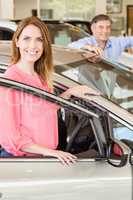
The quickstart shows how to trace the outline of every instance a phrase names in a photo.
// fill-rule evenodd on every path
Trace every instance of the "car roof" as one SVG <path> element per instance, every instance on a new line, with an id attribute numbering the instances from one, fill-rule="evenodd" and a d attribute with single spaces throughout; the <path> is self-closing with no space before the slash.
<path id="1" fill-rule="evenodd" d="M 17 27 L 16 23 L 11 21 L 5 20 L 0 20 L 0 27 L 12 30 L 14 32 L 15 31 Z"/>

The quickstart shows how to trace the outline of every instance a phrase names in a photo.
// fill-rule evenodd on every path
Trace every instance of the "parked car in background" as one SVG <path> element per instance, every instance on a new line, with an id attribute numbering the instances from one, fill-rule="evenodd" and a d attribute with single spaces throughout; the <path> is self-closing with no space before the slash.
<path id="1" fill-rule="evenodd" d="M 76 163 L 68 167 L 61 165 L 60 160 L 50 157 L 26 157 L 0 158 L 0 194 L 1 198 L 5 199 L 9 198 L 11 200 L 17 199 L 22 200 L 26 197 L 38 200 L 46 199 L 51 200 L 60 200 L 58 199 L 68 200 L 68 198 L 72 200 L 88 199 L 88 197 L 92 200 L 98 199 L 102 200 L 106 198 L 110 199 L 115 198 L 123 200 L 130 200 L 132 197 L 132 168 L 131 149 L 130 144 L 124 142 L 116 139 L 114 136 L 114 127 L 115 123 L 119 124 L 119 127 L 122 126 L 133 131 L 133 115 L 122 108 L 109 101 L 102 96 L 93 96 L 88 94 L 78 97 L 73 97 L 67 101 L 59 96 L 59 94 L 68 88 L 80 84 L 62 75 L 55 73 L 54 76 L 54 94 L 49 93 L 37 88 L 32 87 L 15 81 L 3 78 L 1 74 L 0 83 L 0 87 L 12 88 L 21 92 L 25 93 L 25 92 L 53 103 L 60 105 L 61 108 L 58 113 L 59 135 L 59 142 L 58 149 L 64 150 L 76 154 L 78 158 Z M 9 62 L 9 55 L 2 53 L 4 54 L 0 54 L 0 69 L 1 73 L 6 69 Z M 61 67 L 61 60 L 58 60 L 57 54 L 54 52 L 54 64 Z"/>
<path id="2" fill-rule="evenodd" d="M 67 23 L 61 20 L 62 21 L 58 20 L 43 20 L 46 24 L 50 33 L 51 39 L 52 44 L 54 44 L 62 46 L 66 46 L 70 43 L 77 40 L 81 39 L 88 36 L 88 33 L 86 32 L 82 29 L 67 22 Z M 14 20 L 13 22 L 17 24 L 20 20 Z"/>
<path id="3" fill-rule="evenodd" d="M 62 21 L 66 22 L 64 23 L 69 23 L 75 26 L 77 26 L 82 29 L 86 32 L 90 34 L 92 34 L 91 27 L 91 23 L 89 21 L 85 20 L 71 19 L 66 19 Z"/>
<path id="4" fill-rule="evenodd" d="M 62 46 L 66 46 L 70 43 L 77 40 L 81 39 L 88 36 L 88 33 L 86 32 L 82 29 L 76 26 L 70 25 L 72 24 L 61 22 L 63 21 L 53 20 L 46 20 L 43 22 L 45 22 L 49 30 L 52 42 L 52 44 L 60 45 Z"/>
<path id="5" fill-rule="evenodd" d="M 13 22 L 6 20 L 0 20 L 0 40 L 11 40 L 14 32 L 15 31 L 17 26 L 15 22 Z"/>

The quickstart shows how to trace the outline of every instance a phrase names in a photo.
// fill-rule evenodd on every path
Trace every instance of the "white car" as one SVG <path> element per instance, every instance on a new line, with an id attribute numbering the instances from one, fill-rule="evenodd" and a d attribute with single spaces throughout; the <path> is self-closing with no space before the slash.
<path id="1" fill-rule="evenodd" d="M 132 196 L 132 167 L 133 163 L 132 154 L 132 142 L 125 139 L 122 141 L 115 138 L 114 135 L 116 128 L 122 127 L 129 131 L 133 134 L 133 114 L 121 107 L 113 103 L 109 100 L 102 96 L 94 96 L 87 94 L 79 98 L 77 97 L 73 97 L 69 100 L 65 100 L 58 95 L 67 88 L 80 84 L 62 74 L 60 69 L 59 73 L 54 73 L 54 83 L 55 93 L 53 94 L 44 91 L 9 79 L 0 78 L 0 86 L 5 87 L 12 88 L 19 91 L 29 93 L 38 97 L 57 104 L 61 106 L 61 109 L 58 114 L 59 128 L 59 144 L 58 148 L 72 153 L 78 156 L 77 162 L 69 167 L 63 166 L 58 159 L 50 157 L 40 157 L 18 157 L 0 158 L 0 195 L 1 199 L 20 200 L 28 199 L 33 200 L 40 200 L 44 199 L 51 200 L 69 200 L 78 200 L 83 199 L 100 200 L 107 199 L 111 200 L 116 199 L 127 200 L 131 200 Z M 67 65 L 63 64 L 63 58 L 59 52 L 54 50 L 54 62 L 56 65 L 56 72 L 58 67 L 66 68 L 66 72 L 68 69 Z M 9 61 L 9 55 L 4 54 L 0 56 L 0 68 L 1 72 L 5 70 Z M 77 58 L 73 55 L 69 66 L 71 66 Z M 64 61 L 68 62 L 65 56 Z M 79 59 L 76 64 L 80 63 Z"/>
<path id="2" fill-rule="evenodd" d="M 78 27 L 72 25 L 67 23 L 61 22 L 58 20 L 46 20 L 43 22 L 45 22 L 48 28 L 51 38 L 52 45 L 53 44 L 64 46 L 66 46 L 70 43 L 77 40 L 88 36 L 88 33 L 87 33 Z M 17 27 L 17 23 L 12 21 L 4 20 L 0 20 L 0 40 L 4 41 L 6 40 L 10 41 L 12 38 L 14 32 L 16 31 Z"/>
<path id="3" fill-rule="evenodd" d="M 0 40 L 11 40 L 14 32 L 15 32 L 15 31 L 17 27 L 16 23 L 14 22 L 13 22 L 6 20 L 0 20 Z"/>

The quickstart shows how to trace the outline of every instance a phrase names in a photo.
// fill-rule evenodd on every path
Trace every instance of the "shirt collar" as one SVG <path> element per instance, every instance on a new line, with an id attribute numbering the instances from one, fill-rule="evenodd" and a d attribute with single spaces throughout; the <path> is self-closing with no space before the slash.
<path id="1" fill-rule="evenodd" d="M 104 48 L 108 48 L 112 46 L 112 44 L 110 38 L 107 40 L 106 47 Z"/>
<path id="2" fill-rule="evenodd" d="M 112 46 L 112 44 L 110 39 L 110 37 L 107 41 L 105 48 L 108 48 Z M 93 44 L 96 46 L 98 46 L 98 44 L 94 36 L 92 36 Z"/>

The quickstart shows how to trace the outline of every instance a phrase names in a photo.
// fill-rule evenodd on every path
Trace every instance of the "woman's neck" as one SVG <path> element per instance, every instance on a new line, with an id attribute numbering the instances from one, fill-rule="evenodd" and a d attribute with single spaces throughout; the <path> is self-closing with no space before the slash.
<path id="1" fill-rule="evenodd" d="M 21 61 L 19 61 L 16 63 L 17 67 L 18 67 L 23 71 L 27 73 L 32 75 L 36 75 L 36 73 L 34 69 L 34 64 L 33 63 L 29 63 Z"/>

